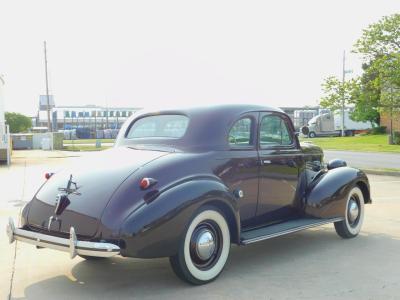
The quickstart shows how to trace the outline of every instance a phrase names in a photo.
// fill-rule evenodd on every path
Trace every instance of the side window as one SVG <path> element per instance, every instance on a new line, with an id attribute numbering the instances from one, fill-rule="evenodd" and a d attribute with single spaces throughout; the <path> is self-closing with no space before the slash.
<path id="1" fill-rule="evenodd" d="M 252 144 L 251 137 L 251 128 L 252 122 L 251 118 L 243 118 L 235 122 L 229 133 L 229 144 L 233 146 L 248 146 Z"/>
<path id="2" fill-rule="evenodd" d="M 286 122 L 280 117 L 276 115 L 268 115 L 263 117 L 260 128 L 260 146 L 279 146 L 281 145 L 286 146 L 291 145 L 293 141 L 288 129 Z"/>

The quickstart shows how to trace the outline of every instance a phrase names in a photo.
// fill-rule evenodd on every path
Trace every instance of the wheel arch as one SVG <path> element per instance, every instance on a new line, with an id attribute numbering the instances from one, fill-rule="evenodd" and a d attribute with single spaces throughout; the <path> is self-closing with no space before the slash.
<path id="1" fill-rule="evenodd" d="M 326 218 L 343 217 L 346 203 L 347 195 L 350 189 L 355 185 L 359 187 L 363 193 L 365 203 L 370 203 L 369 186 L 368 179 L 363 171 L 350 167 L 339 167 L 325 172 L 325 173 L 309 184 L 307 194 L 307 202 L 305 210 L 306 214 L 320 218 Z"/>
<path id="2" fill-rule="evenodd" d="M 235 213 L 231 207 L 225 202 L 216 199 L 210 201 L 203 204 L 202 207 L 207 205 L 208 206 L 213 206 L 220 210 L 224 215 L 228 224 L 229 229 L 231 237 L 231 242 L 239 244 L 240 238 L 240 219 Z"/>
<path id="3" fill-rule="evenodd" d="M 371 201 L 369 185 L 363 181 L 358 181 L 356 184 L 360 189 L 362 192 L 364 198 L 364 202 L 365 204 L 373 202 Z"/>
<path id="4" fill-rule="evenodd" d="M 121 226 L 119 235 L 125 247 L 120 249 L 123 256 L 143 258 L 152 258 L 176 255 L 178 245 L 185 231 L 187 224 L 199 208 L 205 205 L 213 205 L 223 213 L 226 218 L 233 241 L 238 241 L 239 237 L 240 221 L 238 205 L 238 201 L 224 184 L 212 178 L 193 178 L 193 180 L 185 181 L 159 194 L 157 198 L 150 203 L 144 204 L 125 219 Z"/>

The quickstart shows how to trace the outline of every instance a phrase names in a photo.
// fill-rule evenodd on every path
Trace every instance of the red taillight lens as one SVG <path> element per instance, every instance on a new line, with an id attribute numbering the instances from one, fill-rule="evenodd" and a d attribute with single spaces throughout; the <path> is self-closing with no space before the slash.
<path id="1" fill-rule="evenodd" d="M 144 190 L 157 183 L 158 182 L 154 179 L 152 178 L 148 178 L 147 177 L 143 178 L 140 182 L 140 188 Z"/>
<path id="2" fill-rule="evenodd" d="M 149 178 L 143 178 L 140 183 L 140 188 L 143 189 L 147 189 L 150 185 L 150 183 Z"/>
<path id="3" fill-rule="evenodd" d="M 45 173 L 45 178 L 46 180 L 50 179 L 50 177 L 55 173 Z"/>

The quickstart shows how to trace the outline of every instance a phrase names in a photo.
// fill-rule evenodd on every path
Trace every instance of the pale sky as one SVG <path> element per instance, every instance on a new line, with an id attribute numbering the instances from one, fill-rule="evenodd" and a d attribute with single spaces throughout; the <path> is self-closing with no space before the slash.
<path id="1" fill-rule="evenodd" d="M 92 104 L 113 106 L 144 107 L 150 104 L 163 105 L 229 103 L 250 103 L 277 106 L 292 106 L 315 105 L 321 95 L 321 81 L 329 75 L 341 76 L 343 50 L 349 52 L 364 28 L 384 16 L 400 11 L 400 0 L 395 0 L 267 1 L 217 1 L 175 1 L 171 0 L 151 1 L 83 1 L 38 1 L 0 0 L 0 72 L 6 81 L 5 92 L 5 107 L 7 111 L 16 111 L 31 115 L 36 113 L 40 94 L 45 92 L 43 48 L 43 40 L 47 41 L 51 91 L 55 96 L 56 105 L 81 105 Z M 360 62 L 357 56 L 349 54 L 347 67 L 359 73 Z"/>

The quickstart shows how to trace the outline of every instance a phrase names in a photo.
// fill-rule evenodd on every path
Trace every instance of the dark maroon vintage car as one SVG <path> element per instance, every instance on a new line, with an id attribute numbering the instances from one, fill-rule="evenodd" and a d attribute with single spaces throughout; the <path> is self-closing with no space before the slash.
<path id="1" fill-rule="evenodd" d="M 248 105 L 225 105 L 212 107 L 153 111 L 144 111 L 131 117 L 122 127 L 113 149 L 101 152 L 60 172 L 47 174 L 48 179 L 23 210 L 20 227 L 16 228 L 11 218 L 7 228 L 10 242 L 16 240 L 68 252 L 73 259 L 76 255 L 89 259 L 110 257 L 116 255 L 143 258 L 170 257 L 172 268 L 180 278 L 194 284 L 202 284 L 214 280 L 223 269 L 229 254 L 231 244 L 245 245 L 332 222 L 338 234 L 343 238 L 354 238 L 360 231 L 364 216 L 364 204 L 371 202 L 368 178 L 362 171 L 349 167 L 341 160 L 334 160 L 325 165 L 321 149 L 309 143 L 300 144 L 290 119 L 281 110 L 269 107 Z"/>

